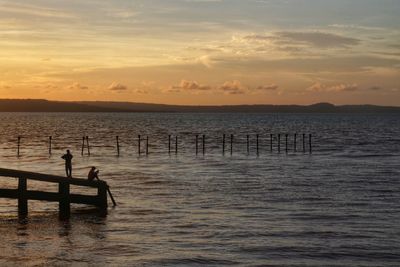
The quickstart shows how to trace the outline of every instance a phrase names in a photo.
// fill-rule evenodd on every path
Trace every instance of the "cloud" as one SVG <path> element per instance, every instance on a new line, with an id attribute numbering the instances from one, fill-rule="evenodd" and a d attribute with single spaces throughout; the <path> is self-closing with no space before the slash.
<path id="1" fill-rule="evenodd" d="M 11 89 L 12 87 L 12 86 L 1 81 L 0 82 L 0 88 L 7 89 Z"/>
<path id="2" fill-rule="evenodd" d="M 399 63 L 395 63 L 391 65 L 393 66 L 367 66 L 363 67 L 363 69 L 373 75 L 377 75 L 387 77 L 393 77 L 398 78 L 400 73 L 400 65 Z"/>
<path id="3" fill-rule="evenodd" d="M 331 33 L 317 31 L 313 32 L 305 31 L 307 32 L 293 31 L 284 31 L 280 32 L 277 32 L 266 35 L 254 34 L 241 37 L 234 37 L 234 41 L 241 42 L 269 45 L 277 46 L 277 48 L 283 47 L 286 49 L 294 50 L 298 50 L 300 47 L 309 46 L 320 48 L 345 47 L 354 46 L 359 44 L 361 40 Z"/>
<path id="4" fill-rule="evenodd" d="M 113 82 L 108 88 L 109 90 L 114 91 L 124 91 L 128 89 L 127 86 L 124 85 L 116 82 Z"/>
<path id="5" fill-rule="evenodd" d="M 202 85 L 195 81 L 182 80 L 179 85 L 175 85 L 170 87 L 167 91 L 170 92 L 191 91 L 206 91 L 211 90 L 211 87 L 207 85 Z"/>
<path id="6" fill-rule="evenodd" d="M 41 92 L 46 93 L 50 93 L 54 92 L 54 91 L 59 89 L 59 86 L 55 84 L 49 83 L 50 84 L 46 84 L 42 86 L 38 86 L 36 87 L 40 88 Z M 69 89 L 71 89 L 70 87 Z"/>
<path id="7" fill-rule="evenodd" d="M 226 81 L 221 85 L 216 87 L 212 87 L 208 85 L 202 85 L 195 81 L 182 80 L 180 84 L 175 86 L 171 86 L 163 91 L 171 93 L 177 93 L 185 91 L 188 92 L 192 92 L 196 93 L 206 91 L 214 90 L 221 91 L 225 94 L 230 95 L 234 95 L 245 94 L 250 89 L 243 85 L 242 85 L 240 81 L 236 80 L 230 81 Z M 267 85 L 259 86 L 255 89 L 260 90 L 275 90 L 279 87 L 274 84 L 270 84 L 272 85 Z"/>
<path id="8" fill-rule="evenodd" d="M 221 2 L 224 0 L 185 0 L 185 2 L 196 3 L 202 3 L 217 2 Z"/>
<path id="9" fill-rule="evenodd" d="M 141 85 L 146 88 L 150 88 L 154 86 L 156 83 L 155 81 L 145 80 L 141 82 Z"/>
<path id="10" fill-rule="evenodd" d="M 366 26 L 351 24 L 332 24 L 327 26 L 330 27 L 342 29 L 352 29 L 357 30 L 374 31 L 387 31 L 388 29 L 380 27 L 374 27 Z"/>
<path id="11" fill-rule="evenodd" d="M 346 91 L 348 92 L 357 91 L 358 89 L 358 85 L 354 83 L 355 84 L 340 84 L 329 87 L 330 90 L 333 91 L 342 92 Z"/>
<path id="12" fill-rule="evenodd" d="M 257 90 L 268 91 L 273 91 L 278 89 L 279 87 L 279 86 L 275 84 L 271 84 L 269 85 L 263 85 L 259 86 L 256 88 Z"/>
<path id="13" fill-rule="evenodd" d="M 74 83 L 68 86 L 67 85 L 67 89 L 74 90 L 87 90 L 88 88 L 88 86 L 81 85 L 80 83 L 76 82 L 74 82 Z"/>
<path id="14" fill-rule="evenodd" d="M 340 47 L 345 47 L 357 45 L 361 42 L 359 39 L 352 38 L 330 33 L 318 32 L 279 32 L 276 34 L 283 42 L 294 43 L 292 42 L 303 44 L 307 44 L 312 46 L 321 48 Z"/>
<path id="15" fill-rule="evenodd" d="M 6 91 L 12 89 L 12 86 L 8 84 L 4 83 L 6 82 L 0 81 L 0 91 Z"/>
<path id="16" fill-rule="evenodd" d="M 309 91 L 318 92 L 325 91 L 326 87 L 326 86 L 318 82 L 315 83 L 311 85 L 311 86 L 306 89 Z"/>
<path id="17" fill-rule="evenodd" d="M 135 89 L 134 92 L 138 94 L 148 94 L 149 92 L 147 90 L 143 89 Z"/>
<path id="18" fill-rule="evenodd" d="M 150 83 L 144 82 L 142 82 L 141 86 L 138 86 L 138 88 L 133 89 L 128 88 L 128 86 L 122 84 L 114 81 L 111 85 L 109 85 L 107 89 L 115 92 L 120 93 L 128 91 L 131 93 L 142 94 L 147 94 L 149 93 L 147 89 L 150 88 Z"/>
<path id="19" fill-rule="evenodd" d="M 180 93 L 181 91 L 181 89 L 173 86 L 171 86 L 167 88 L 163 88 L 162 91 L 166 93 Z"/>
<path id="20" fill-rule="evenodd" d="M 378 86 L 373 86 L 369 88 L 369 90 L 374 91 L 379 91 L 383 89 L 382 87 Z"/>
<path id="21" fill-rule="evenodd" d="M 359 88 L 357 84 L 355 83 L 351 84 L 339 83 L 341 84 L 331 85 L 326 85 L 319 82 L 317 82 L 313 84 L 308 88 L 307 89 L 308 91 L 317 92 L 350 92 L 357 91 Z"/>
<path id="22" fill-rule="evenodd" d="M 203 56 L 198 57 L 195 61 L 196 61 L 196 62 L 205 66 L 209 68 L 211 68 L 212 67 L 214 63 L 211 57 L 207 55 Z"/>
<path id="23" fill-rule="evenodd" d="M 222 85 L 218 87 L 218 89 L 223 91 L 224 93 L 233 95 L 240 94 L 244 94 L 247 89 L 246 87 L 242 86 L 241 82 L 239 81 L 235 80 L 233 81 L 227 81 Z"/>
<path id="24" fill-rule="evenodd" d="M 243 37 L 244 40 L 257 42 L 274 41 L 277 39 L 276 36 L 261 35 L 255 34 L 251 34 L 253 35 L 248 35 Z"/>
<path id="25" fill-rule="evenodd" d="M 114 9 L 116 10 L 109 10 L 108 16 L 109 15 L 111 17 L 123 19 L 129 19 L 134 17 L 140 13 L 130 10 L 120 10 Z"/>
<path id="26" fill-rule="evenodd" d="M 66 13 L 60 9 L 59 10 L 48 7 L 29 4 L 10 3 L 6 3 L 1 5 L 1 11 L 6 13 L 15 14 L 21 14 L 27 16 L 45 17 L 58 18 L 71 18 L 75 17 L 72 14 Z"/>

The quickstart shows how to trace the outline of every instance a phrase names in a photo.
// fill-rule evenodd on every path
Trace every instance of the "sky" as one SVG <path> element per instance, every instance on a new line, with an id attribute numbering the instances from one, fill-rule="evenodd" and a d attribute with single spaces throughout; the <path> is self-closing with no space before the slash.
<path id="1" fill-rule="evenodd" d="M 400 106 L 400 0 L 141 0 L 70 0 L 66 1 L 54 0 L 0 0 L 0 98 L 41 98 L 53 100 L 97 100 L 196 105 L 254 104 L 310 104 L 320 102 L 328 102 L 336 104 L 372 104 Z"/>

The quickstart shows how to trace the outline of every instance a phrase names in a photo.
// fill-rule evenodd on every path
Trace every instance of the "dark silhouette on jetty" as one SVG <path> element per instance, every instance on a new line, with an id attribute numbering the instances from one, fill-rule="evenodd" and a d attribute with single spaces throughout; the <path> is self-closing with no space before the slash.
<path id="1" fill-rule="evenodd" d="M 50 101 L 42 99 L 0 99 L 0 112 L 213 112 L 228 113 L 232 112 L 249 113 L 400 113 L 400 107 L 392 106 L 362 105 L 342 105 L 338 106 L 328 103 L 319 103 L 311 105 L 232 105 L 210 106 L 171 105 L 144 103 L 120 102 L 92 101 L 69 102 L 55 101 Z"/>
<path id="2" fill-rule="evenodd" d="M 72 203 L 92 205 L 97 207 L 100 211 L 101 215 L 105 216 L 107 213 L 108 202 L 107 204 L 107 192 L 109 188 L 106 182 L 100 180 L 96 181 L 90 181 L 86 179 L 68 178 L 52 175 L 30 172 L 0 168 L 0 179 L 7 178 L 18 179 L 18 189 L 4 189 L 0 188 L 0 198 L 18 199 L 18 213 L 20 218 L 25 218 L 28 214 L 28 200 L 39 200 L 59 203 L 59 215 L 60 219 L 68 219 L 70 216 L 70 204 Z M 27 185 L 27 180 L 33 180 L 48 183 L 55 183 L 59 185 L 58 192 L 46 192 L 42 191 L 28 190 Z M 93 196 L 89 195 L 75 194 L 70 194 L 70 185 L 72 185 L 93 188 L 97 188 L 97 195 Z M 112 198 L 114 205 L 116 205 L 113 199 Z"/>
<path id="3" fill-rule="evenodd" d="M 73 156 L 70 151 L 71 150 L 67 150 L 66 152 L 67 153 L 63 155 L 62 158 L 63 159 L 65 160 L 65 166 L 66 176 L 68 177 L 72 177 L 72 162 Z"/>
<path id="4" fill-rule="evenodd" d="M 96 167 L 95 166 L 91 167 L 91 168 L 88 174 L 88 180 L 90 181 L 94 181 L 95 179 L 100 180 L 98 176 L 99 170 L 96 170 Z"/>

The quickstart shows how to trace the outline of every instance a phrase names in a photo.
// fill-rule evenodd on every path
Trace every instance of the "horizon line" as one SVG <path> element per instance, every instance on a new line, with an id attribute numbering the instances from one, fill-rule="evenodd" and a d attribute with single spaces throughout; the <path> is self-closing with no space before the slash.
<path id="1" fill-rule="evenodd" d="M 131 104 L 154 105 L 172 106 L 181 107 L 229 107 L 252 106 L 295 106 L 306 107 L 318 105 L 323 105 L 336 107 L 353 106 L 368 106 L 394 108 L 400 108 L 400 104 L 398 105 L 383 105 L 367 103 L 359 104 L 337 104 L 329 102 L 316 102 L 309 104 L 297 104 L 293 103 L 291 104 L 287 104 L 255 103 L 251 104 L 247 103 L 237 104 L 218 104 L 214 105 L 192 104 L 171 104 L 167 103 L 145 102 L 119 101 L 117 100 L 56 100 L 41 98 L 0 98 L 0 101 L 45 101 L 50 102 L 73 103 L 77 104 L 94 103 L 120 103 Z"/>

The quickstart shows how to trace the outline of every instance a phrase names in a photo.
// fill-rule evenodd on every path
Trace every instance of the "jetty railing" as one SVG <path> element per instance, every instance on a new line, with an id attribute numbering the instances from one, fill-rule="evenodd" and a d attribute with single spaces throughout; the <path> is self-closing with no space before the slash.
<path id="1" fill-rule="evenodd" d="M 108 186 L 106 182 L 102 181 L 89 181 L 85 179 L 69 178 L 53 175 L 22 171 L 17 170 L 0 168 L 0 178 L 18 178 L 18 189 L 6 189 L 0 188 L 0 198 L 18 199 L 18 213 L 19 217 L 26 217 L 28 214 L 28 200 L 36 200 L 54 202 L 59 202 L 59 215 L 60 219 L 68 219 L 70 216 L 70 204 L 72 203 L 92 205 L 98 207 L 104 217 L 107 213 L 107 194 Z M 27 185 L 27 180 L 39 181 L 49 183 L 54 183 L 58 184 L 58 192 L 48 192 L 32 190 L 28 190 Z M 91 188 L 97 188 L 97 195 L 70 194 L 70 185 L 74 185 Z"/>

